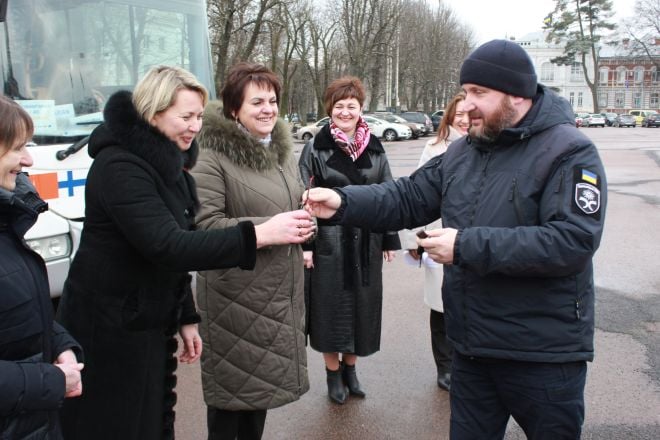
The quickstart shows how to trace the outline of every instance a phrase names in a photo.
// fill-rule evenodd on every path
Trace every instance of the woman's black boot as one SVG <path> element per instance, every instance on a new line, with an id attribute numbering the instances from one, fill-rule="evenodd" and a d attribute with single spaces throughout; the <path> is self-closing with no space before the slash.
<path id="1" fill-rule="evenodd" d="M 365 397 L 366 393 L 362 390 L 356 374 L 356 370 L 355 365 L 348 365 L 342 362 L 341 368 L 343 379 L 348 387 L 350 394 L 359 397 Z"/>
<path id="2" fill-rule="evenodd" d="M 345 403 L 348 394 L 342 379 L 342 374 L 341 367 L 337 370 L 330 370 L 326 367 L 327 378 L 328 394 L 331 400 L 336 403 L 341 404 Z"/>

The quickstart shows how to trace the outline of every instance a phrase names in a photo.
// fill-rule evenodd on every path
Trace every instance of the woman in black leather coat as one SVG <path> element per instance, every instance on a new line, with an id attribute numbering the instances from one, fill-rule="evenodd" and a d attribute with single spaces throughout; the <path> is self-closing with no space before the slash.
<path id="1" fill-rule="evenodd" d="M 382 305 L 382 262 L 392 260 L 400 244 L 397 232 L 373 233 L 366 229 L 332 225 L 320 219 L 317 237 L 311 245 L 304 246 L 308 300 L 308 331 L 312 348 L 323 353 L 326 367 L 329 398 L 336 403 L 343 404 L 349 393 L 359 397 L 366 396 L 356 376 L 355 365 L 359 356 L 367 356 L 379 350 L 380 344 Z M 393 180 L 383 145 L 370 131 L 361 114 L 365 96 L 364 88 L 358 78 L 344 77 L 331 83 L 325 93 L 325 109 L 331 120 L 304 148 L 299 161 L 303 182 L 328 188 L 378 183 Z"/>
<path id="2" fill-rule="evenodd" d="M 47 209 L 46 203 L 40 199 L 22 168 L 32 166 L 32 159 L 25 146 L 33 132 L 33 125 L 29 116 L 19 105 L 0 95 L 0 439 L 40 439 L 57 440 L 62 439 L 57 411 L 65 398 L 81 395 L 80 369 L 84 366 L 78 362 L 82 354 L 79 345 L 60 325 L 54 322 L 46 268 L 40 256 L 29 248 L 24 239 L 24 234 L 36 221 L 39 213 Z"/>

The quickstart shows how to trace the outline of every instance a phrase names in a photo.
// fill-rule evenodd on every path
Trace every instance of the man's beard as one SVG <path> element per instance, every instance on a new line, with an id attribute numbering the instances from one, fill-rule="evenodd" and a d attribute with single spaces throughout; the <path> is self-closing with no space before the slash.
<path id="1" fill-rule="evenodd" d="M 503 96 L 499 105 L 491 117 L 486 118 L 481 112 L 470 112 L 469 117 L 478 116 L 482 118 L 482 125 L 479 127 L 470 126 L 469 130 L 469 135 L 476 140 L 486 143 L 491 143 L 497 140 L 500 134 L 503 130 L 514 126 L 516 119 L 516 111 L 509 101 L 507 96 Z"/>

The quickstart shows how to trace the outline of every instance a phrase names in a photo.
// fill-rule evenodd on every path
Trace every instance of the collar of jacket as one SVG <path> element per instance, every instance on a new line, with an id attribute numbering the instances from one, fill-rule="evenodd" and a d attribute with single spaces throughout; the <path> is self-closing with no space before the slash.
<path id="1" fill-rule="evenodd" d="M 0 187 L 0 230 L 7 230 L 11 228 L 17 236 L 22 238 L 29 229 L 33 226 L 37 219 L 38 215 L 48 209 L 47 203 L 40 199 L 26 173 L 18 173 L 16 180 L 16 187 L 14 191 L 9 191 Z"/>
<path id="2" fill-rule="evenodd" d="M 220 113 L 219 102 L 212 102 L 206 107 L 203 122 L 203 127 L 198 139 L 200 148 L 218 152 L 222 154 L 238 166 L 245 167 L 259 171 L 269 170 L 286 163 L 293 151 L 293 143 L 288 125 L 279 118 L 271 134 L 271 146 L 265 146 L 257 139 L 239 128 L 234 121 L 226 118 Z"/>
<path id="3" fill-rule="evenodd" d="M 538 84 L 537 93 L 534 97 L 532 107 L 518 124 L 514 127 L 508 128 L 503 130 L 495 141 L 491 143 L 486 143 L 480 142 L 468 135 L 468 142 L 480 150 L 493 150 L 499 148 L 508 147 L 516 143 L 532 137 L 536 134 L 554 126 L 564 124 L 574 125 L 574 114 L 572 108 L 567 100 L 559 96 L 545 86 Z"/>
<path id="4" fill-rule="evenodd" d="M 94 158 L 105 148 L 109 146 L 117 146 L 147 161 L 159 173 L 166 183 L 171 184 L 179 179 L 183 169 L 191 169 L 197 160 L 198 150 L 197 142 L 194 140 L 189 150 L 185 152 L 181 152 L 177 145 L 159 130 L 140 117 L 132 102 L 132 93 L 127 91 L 119 91 L 110 97 L 104 108 L 104 122 L 91 133 L 89 144 L 89 155 Z"/>

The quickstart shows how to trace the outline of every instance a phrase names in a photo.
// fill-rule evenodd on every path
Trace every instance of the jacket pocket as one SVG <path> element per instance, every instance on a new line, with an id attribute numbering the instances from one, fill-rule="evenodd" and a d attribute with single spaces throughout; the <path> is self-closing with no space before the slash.
<path id="1" fill-rule="evenodd" d="M 129 293 L 124 299 L 121 306 L 121 322 L 123 327 L 131 331 L 140 331 L 165 328 L 178 322 L 178 318 L 177 314 L 180 312 L 174 293 L 166 289 L 157 292 L 153 290 L 145 288 L 139 288 L 134 291 Z"/>

